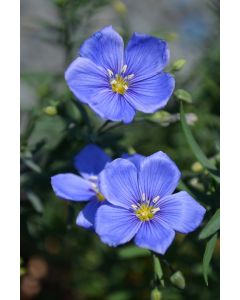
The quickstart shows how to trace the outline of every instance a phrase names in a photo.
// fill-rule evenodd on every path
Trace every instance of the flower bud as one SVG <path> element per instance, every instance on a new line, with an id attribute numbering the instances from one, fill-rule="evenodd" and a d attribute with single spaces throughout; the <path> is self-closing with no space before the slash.
<path id="1" fill-rule="evenodd" d="M 57 115 L 58 111 L 57 113 L 57 108 L 54 106 L 48 106 L 44 108 L 43 109 L 44 113 L 45 113 L 49 116 L 53 116 Z"/>
<path id="2" fill-rule="evenodd" d="M 179 270 L 175 272 L 170 278 L 171 283 L 175 286 L 181 289 L 184 289 L 185 287 L 185 279 L 181 271 L 179 271 Z"/>
<path id="3" fill-rule="evenodd" d="M 121 1 L 119 0 L 117 0 L 113 2 L 113 6 L 116 12 L 120 14 L 124 14 L 127 13 L 127 8 L 125 4 Z"/>
<path id="4" fill-rule="evenodd" d="M 60 6 L 65 6 L 67 4 L 68 0 L 54 0 L 54 1 L 56 5 L 62 7 Z"/>
<path id="5" fill-rule="evenodd" d="M 193 172 L 198 173 L 202 172 L 203 171 L 203 167 L 200 162 L 197 161 L 193 163 L 191 167 Z"/>
<path id="6" fill-rule="evenodd" d="M 173 63 L 171 71 L 180 71 L 186 63 L 186 60 L 184 59 L 181 59 L 177 60 Z"/>
<path id="7" fill-rule="evenodd" d="M 151 300 L 161 300 L 162 298 L 162 293 L 156 288 L 152 290 L 151 295 Z"/>
<path id="8" fill-rule="evenodd" d="M 174 94 L 177 98 L 178 100 L 183 101 L 187 103 L 192 103 L 192 98 L 190 93 L 185 90 L 181 89 L 179 89 L 175 91 Z"/>

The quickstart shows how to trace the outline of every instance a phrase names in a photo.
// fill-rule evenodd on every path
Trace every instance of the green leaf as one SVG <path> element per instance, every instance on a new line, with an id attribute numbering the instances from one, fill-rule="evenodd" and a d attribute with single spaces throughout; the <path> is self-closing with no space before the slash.
<path id="1" fill-rule="evenodd" d="M 42 213 L 43 211 L 43 207 L 42 203 L 40 199 L 35 193 L 31 192 L 27 192 L 26 195 L 27 193 L 27 197 L 35 210 L 39 213 Z"/>
<path id="2" fill-rule="evenodd" d="M 41 173 L 42 171 L 40 167 L 33 161 L 29 159 L 23 159 L 24 164 L 32 170 L 37 173 Z"/>
<path id="3" fill-rule="evenodd" d="M 139 248 L 135 246 L 126 246 L 128 247 L 124 247 L 118 251 L 119 256 L 123 259 L 129 259 L 138 257 L 149 256 L 150 254 L 151 253 L 147 250 L 142 248 Z"/>
<path id="4" fill-rule="evenodd" d="M 220 226 L 220 209 L 218 209 L 206 225 L 200 233 L 199 235 L 199 239 L 205 239 L 212 235 L 213 234 L 217 231 L 219 230 Z"/>
<path id="5" fill-rule="evenodd" d="M 214 234 L 211 239 L 207 242 L 203 258 L 203 274 L 206 285 L 208 286 L 208 279 L 209 265 L 213 254 L 217 239 L 217 234 Z"/>
<path id="6" fill-rule="evenodd" d="M 190 93 L 185 90 L 181 89 L 179 89 L 175 91 L 174 94 L 179 100 L 189 103 L 192 103 L 192 98 L 190 94 Z"/>
<path id="7" fill-rule="evenodd" d="M 157 257 L 157 255 L 153 253 L 153 257 L 154 271 L 156 277 L 162 285 L 164 287 L 163 273 L 159 257 Z"/>
<path id="8" fill-rule="evenodd" d="M 213 178 L 219 183 L 219 176 L 217 175 L 216 168 L 212 162 L 207 158 L 194 138 L 190 129 L 188 125 L 187 124 L 183 107 L 183 103 L 181 101 L 180 108 L 180 114 L 181 124 L 184 134 L 189 145 L 193 153 L 198 161 L 206 168 L 207 168 Z"/>

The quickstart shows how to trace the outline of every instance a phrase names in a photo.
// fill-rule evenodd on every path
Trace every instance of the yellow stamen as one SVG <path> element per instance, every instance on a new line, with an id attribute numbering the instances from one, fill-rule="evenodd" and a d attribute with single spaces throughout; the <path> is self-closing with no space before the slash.
<path id="1" fill-rule="evenodd" d="M 115 92 L 123 95 L 126 91 L 128 88 L 128 82 L 126 81 L 125 80 L 122 76 L 118 75 L 116 75 L 115 79 L 110 82 L 112 87 L 112 90 Z"/>
<path id="2" fill-rule="evenodd" d="M 146 204 L 142 204 L 135 212 L 136 216 L 142 221 L 147 221 L 151 220 L 154 216 L 155 213 L 161 209 L 157 208 L 152 207 L 154 206 L 149 206 Z"/>
<path id="3" fill-rule="evenodd" d="M 97 193 L 96 194 L 96 195 L 99 201 L 104 201 L 105 199 L 104 195 L 99 192 Z"/>

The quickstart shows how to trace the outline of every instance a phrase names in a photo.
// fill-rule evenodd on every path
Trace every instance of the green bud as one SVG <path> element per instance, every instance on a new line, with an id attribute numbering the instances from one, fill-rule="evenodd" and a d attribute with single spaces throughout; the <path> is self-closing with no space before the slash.
<path id="1" fill-rule="evenodd" d="M 189 184 L 196 189 L 202 192 L 204 191 L 204 186 L 199 180 L 199 178 L 195 177 L 197 178 L 193 178 L 189 180 Z"/>
<path id="2" fill-rule="evenodd" d="M 152 290 L 151 295 L 151 300 L 161 300 L 162 298 L 162 293 L 156 288 Z"/>
<path id="3" fill-rule="evenodd" d="M 168 120 L 171 115 L 169 112 L 162 110 L 158 112 L 157 112 L 152 115 L 152 119 L 157 120 Z"/>
<path id="4" fill-rule="evenodd" d="M 181 59 L 177 60 L 173 63 L 171 71 L 180 71 L 186 63 L 186 60 L 184 59 Z"/>
<path id="5" fill-rule="evenodd" d="M 181 289 L 184 289 L 185 287 L 185 279 L 181 271 L 179 271 L 179 270 L 175 272 L 170 278 L 171 283 L 175 286 Z"/>
<path id="6" fill-rule="evenodd" d="M 117 0 L 113 2 L 113 7 L 117 13 L 122 14 L 128 13 L 127 12 L 127 8 L 125 4 L 121 1 L 119 0 Z"/>
<path id="7" fill-rule="evenodd" d="M 198 162 L 194 162 L 191 167 L 192 171 L 196 173 L 199 173 L 203 171 L 203 167 L 201 163 L 197 161 Z"/>
<path id="8" fill-rule="evenodd" d="M 68 0 L 54 0 L 55 4 L 58 6 L 65 6 L 67 4 Z"/>
<path id="9" fill-rule="evenodd" d="M 181 89 L 177 89 L 179 90 L 176 90 L 174 94 L 178 99 L 178 100 L 183 101 L 188 103 L 192 103 L 192 98 L 190 94 L 190 93 L 185 90 Z"/>
<path id="10" fill-rule="evenodd" d="M 21 267 L 20 270 L 20 276 L 24 275 L 25 273 L 26 275 L 27 270 L 25 268 Z"/>
<path id="11" fill-rule="evenodd" d="M 57 108 L 54 106 L 48 106 L 44 108 L 43 107 L 43 112 L 47 114 L 49 116 L 53 116 L 57 115 L 58 111 L 57 113 Z"/>
<path id="12" fill-rule="evenodd" d="M 135 154 L 136 152 L 136 150 L 131 146 L 129 147 L 128 148 L 128 153 L 131 154 Z"/>
<path id="13" fill-rule="evenodd" d="M 166 111 L 160 110 L 162 111 L 157 112 L 152 115 L 151 115 L 150 119 L 155 122 L 159 123 L 164 126 L 168 126 L 171 122 L 171 114 Z"/>

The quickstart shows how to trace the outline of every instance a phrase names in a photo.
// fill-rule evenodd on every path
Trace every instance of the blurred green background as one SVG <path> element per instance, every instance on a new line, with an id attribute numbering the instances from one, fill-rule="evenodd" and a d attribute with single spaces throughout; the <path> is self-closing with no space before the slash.
<path id="1" fill-rule="evenodd" d="M 179 121 L 179 103 L 174 95 L 163 113 L 152 115 L 145 115 L 138 113 L 135 122 L 125 126 L 119 125 L 103 134 L 97 135 L 97 130 L 103 122 L 86 106 L 76 101 L 68 89 L 64 80 L 64 72 L 69 63 L 76 57 L 78 48 L 86 38 L 101 27 L 112 24 L 127 41 L 134 31 L 148 33 L 168 40 L 171 52 L 171 64 L 169 68 L 173 72 L 172 64 L 178 59 L 185 59 L 186 63 L 181 71 L 174 72 L 176 79 L 176 89 L 186 89 L 191 95 L 193 103 L 184 105 L 189 125 L 197 141 L 206 155 L 218 166 L 219 160 L 219 8 L 218 1 L 176 0 L 171 1 L 143 0 L 41 0 L 21 0 L 21 299 L 68 300 L 123 300 L 150 299 L 150 293 L 152 289 L 153 269 L 152 257 L 143 253 L 136 253 L 125 246 L 114 249 L 102 244 L 96 235 L 75 225 L 75 217 L 83 205 L 69 203 L 56 198 L 50 186 L 50 178 L 53 174 L 74 171 L 72 160 L 74 155 L 90 142 L 95 142 L 114 158 L 127 152 L 148 155 L 159 150 L 166 152 L 177 164 L 183 173 L 182 181 L 198 200 L 208 209 L 206 220 L 210 218 L 219 206 L 219 188 L 196 160 L 187 143 Z M 161 290 L 161 300 L 183 300 L 188 299 L 215 300 L 219 299 L 219 240 L 215 247 L 209 273 L 209 287 L 205 284 L 202 273 L 202 260 L 206 241 L 198 239 L 200 229 L 188 236 L 178 235 L 166 255 L 167 260 L 172 266 L 163 265 L 166 287 Z M 181 270 L 186 280 L 186 286 L 184 291 L 174 287 L 169 279 L 172 269 Z"/>

